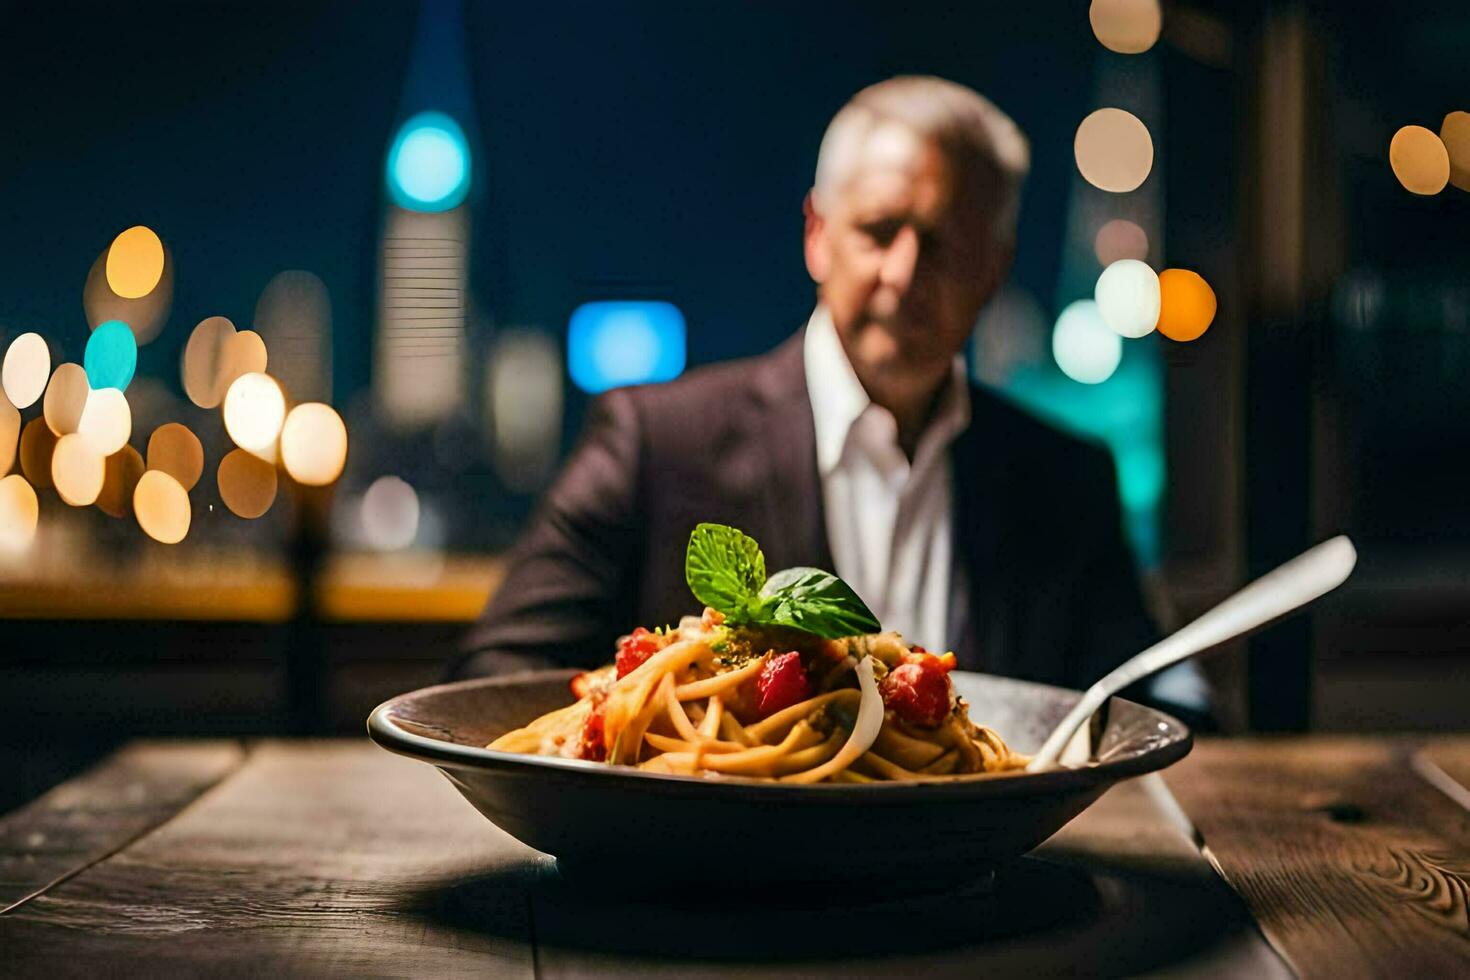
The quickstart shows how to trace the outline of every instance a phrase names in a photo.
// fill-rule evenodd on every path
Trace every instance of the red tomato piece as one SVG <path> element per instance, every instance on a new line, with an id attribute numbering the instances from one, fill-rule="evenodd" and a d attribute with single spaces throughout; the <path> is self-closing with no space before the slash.
<path id="1" fill-rule="evenodd" d="M 765 717 L 808 698 L 811 690 L 811 684 L 801 664 L 799 652 L 793 651 L 771 658 L 758 674 L 756 681 L 759 715 Z"/>
<path id="2" fill-rule="evenodd" d="M 904 721 L 920 727 L 936 727 L 944 721 L 951 709 L 950 686 L 946 669 L 942 666 L 940 658 L 925 654 L 922 659 L 903 663 L 888 673 L 878 687 L 886 707 Z"/>
<path id="3" fill-rule="evenodd" d="M 665 638 L 640 626 L 620 641 L 615 661 L 617 677 L 622 678 L 642 664 L 665 645 Z"/>
<path id="4" fill-rule="evenodd" d="M 595 705 L 584 724 L 578 749 L 578 758 L 593 761 L 606 761 L 607 751 L 604 735 L 605 730 L 604 726 L 603 705 L 599 703 Z"/>

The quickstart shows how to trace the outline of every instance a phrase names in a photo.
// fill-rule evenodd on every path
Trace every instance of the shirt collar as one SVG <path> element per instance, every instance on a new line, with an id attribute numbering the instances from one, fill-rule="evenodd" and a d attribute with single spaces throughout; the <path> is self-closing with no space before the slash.
<path id="1" fill-rule="evenodd" d="M 818 467 L 824 477 L 839 465 L 854 424 L 869 409 L 886 411 L 872 402 L 849 362 L 829 313 L 823 306 L 818 306 L 808 321 L 804 339 L 804 366 L 808 392 L 813 413 Z M 963 358 L 957 355 L 952 369 L 950 383 L 920 440 L 915 460 L 945 447 L 969 425 L 971 414 L 968 381 Z M 936 450 L 928 450 L 929 444 L 936 444 Z"/>

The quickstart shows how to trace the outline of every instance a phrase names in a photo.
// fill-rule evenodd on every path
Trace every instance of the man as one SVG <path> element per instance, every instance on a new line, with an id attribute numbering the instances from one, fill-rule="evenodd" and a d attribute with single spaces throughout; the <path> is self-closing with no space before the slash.
<path id="1" fill-rule="evenodd" d="M 805 203 L 805 259 L 821 300 L 804 329 L 767 355 L 697 369 L 671 383 L 613 390 L 592 405 L 584 435 L 509 558 L 507 576 L 471 635 L 461 674 L 609 662 L 617 637 L 638 625 L 668 624 L 697 609 L 684 580 L 684 551 L 691 529 L 702 520 L 737 525 L 761 543 L 769 570 L 803 564 L 833 570 L 857 590 L 885 626 L 930 649 L 954 649 L 961 667 L 1083 687 L 1154 639 L 1122 532 L 1112 461 L 1107 451 L 1059 433 L 968 382 L 960 355 L 980 311 L 1007 276 L 1013 255 L 1019 194 L 1028 163 L 1027 143 L 1010 119 L 972 90 L 936 78 L 900 77 L 864 89 L 834 118 L 821 145 L 814 186 Z"/>

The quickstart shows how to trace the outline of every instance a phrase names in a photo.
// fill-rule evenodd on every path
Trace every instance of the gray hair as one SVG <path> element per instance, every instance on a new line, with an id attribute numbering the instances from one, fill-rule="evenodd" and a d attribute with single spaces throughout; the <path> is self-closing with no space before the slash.
<path id="1" fill-rule="evenodd" d="M 813 191 L 813 207 L 820 214 L 851 175 L 862 151 L 871 149 L 873 139 L 918 139 L 934 142 L 959 171 L 975 180 L 984 200 L 994 216 L 994 232 L 998 238 L 1013 240 L 1018 218 L 1020 191 L 1029 167 L 1029 143 L 1014 122 L 994 104 L 968 87 L 932 76 L 899 76 L 867 87 L 854 96 L 832 119 L 821 142 Z"/>

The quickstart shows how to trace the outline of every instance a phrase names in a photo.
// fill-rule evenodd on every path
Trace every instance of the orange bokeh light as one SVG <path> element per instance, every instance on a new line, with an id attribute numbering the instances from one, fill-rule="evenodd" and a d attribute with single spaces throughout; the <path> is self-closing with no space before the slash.
<path id="1" fill-rule="evenodd" d="M 165 256 L 161 240 L 149 227 L 139 225 L 129 228 L 116 237 L 108 251 L 105 266 L 106 277 L 110 287 L 116 295 L 125 299 L 136 299 L 148 295 L 158 284 L 163 276 Z"/>
<path id="2" fill-rule="evenodd" d="M 1158 332 L 1173 340 L 1181 342 L 1193 341 L 1203 335 L 1211 324 L 1217 311 L 1217 300 L 1213 289 L 1200 275 L 1190 270 L 1171 268 L 1159 273 L 1161 300 Z"/>
<path id="3" fill-rule="evenodd" d="M 141 454 L 130 445 L 126 445 L 106 459 L 103 485 L 95 503 L 98 509 L 112 517 L 119 518 L 130 515 L 134 491 L 146 468 Z"/>
<path id="4" fill-rule="evenodd" d="M 1449 181 L 1451 173 L 1450 158 L 1446 147 L 1438 135 L 1422 126 L 1410 125 L 1399 129 L 1392 138 L 1389 149 L 1389 161 L 1395 175 L 1403 186 L 1412 193 L 1423 196 L 1430 196 L 1441 192 Z"/>
<path id="5" fill-rule="evenodd" d="M 1439 134 L 1440 138 L 1446 149 L 1450 166 L 1449 182 L 1461 190 L 1470 191 L 1470 112 L 1454 111 L 1445 116 Z"/>
<path id="6" fill-rule="evenodd" d="M 52 458 L 58 438 L 42 417 L 36 417 L 27 422 L 22 430 L 19 442 L 19 453 L 21 471 L 33 488 L 46 489 L 53 486 L 51 474 Z"/>
<path id="7" fill-rule="evenodd" d="M 191 510 L 187 491 L 169 474 L 156 470 L 148 470 L 140 478 L 133 493 L 133 512 L 140 526 L 153 539 L 165 544 L 176 544 L 184 539 L 190 526 Z"/>
<path id="8" fill-rule="evenodd" d="M 204 464 L 204 452 L 201 442 L 193 432 L 181 423 L 166 423 L 155 430 L 149 440 L 147 447 L 147 468 L 168 473 L 187 491 L 192 490 L 202 475 Z"/>
<path id="9" fill-rule="evenodd" d="M 7 552 L 17 553 L 26 550 L 34 539 L 38 521 L 38 500 L 34 490 L 21 474 L 11 474 L 0 479 L 0 553 Z"/>
<path id="10" fill-rule="evenodd" d="M 277 494 L 278 477 L 276 466 L 238 447 L 232 450 L 221 460 L 217 472 L 217 484 L 220 497 L 231 512 L 242 518 L 253 519 L 260 517 L 269 510 Z"/>

